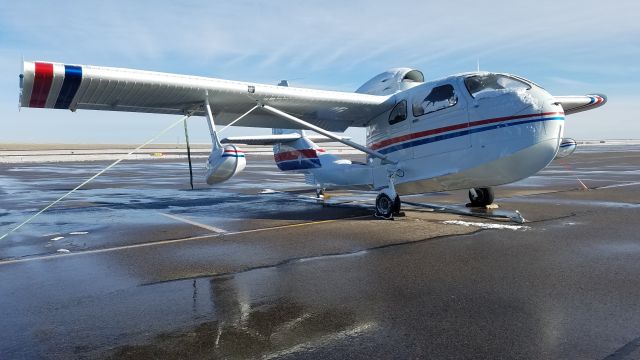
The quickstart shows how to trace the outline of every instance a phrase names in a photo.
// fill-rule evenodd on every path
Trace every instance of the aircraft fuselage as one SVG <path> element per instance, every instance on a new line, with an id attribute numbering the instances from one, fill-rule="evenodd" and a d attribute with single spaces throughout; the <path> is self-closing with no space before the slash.
<path id="1" fill-rule="evenodd" d="M 367 128 L 367 146 L 398 162 L 394 165 L 384 164 L 380 159 L 368 158 L 368 167 L 354 165 L 329 175 L 328 171 L 316 172 L 320 180 L 327 176 L 333 178 L 324 181 L 338 185 L 345 185 L 368 182 L 375 190 L 388 186 L 389 173 L 393 170 L 396 190 L 400 195 L 506 184 L 531 176 L 547 166 L 556 155 L 563 133 L 565 119 L 563 109 L 548 92 L 531 82 L 511 75 L 484 72 L 450 76 L 440 80 L 417 84 L 394 95 L 395 106 L 392 110 L 374 119 Z"/>

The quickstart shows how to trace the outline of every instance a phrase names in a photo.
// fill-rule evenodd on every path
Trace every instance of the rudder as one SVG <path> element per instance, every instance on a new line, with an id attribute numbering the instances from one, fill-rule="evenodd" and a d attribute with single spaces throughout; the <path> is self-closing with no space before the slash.
<path id="1" fill-rule="evenodd" d="M 282 143 L 277 143 L 273 145 L 274 159 L 279 169 L 284 171 L 313 169 L 323 167 L 317 152 L 325 152 L 305 136 L 305 131 L 298 129 L 281 129 L 273 128 L 272 133 L 276 135 L 296 133 L 302 136 L 298 139 L 293 141 Z"/>

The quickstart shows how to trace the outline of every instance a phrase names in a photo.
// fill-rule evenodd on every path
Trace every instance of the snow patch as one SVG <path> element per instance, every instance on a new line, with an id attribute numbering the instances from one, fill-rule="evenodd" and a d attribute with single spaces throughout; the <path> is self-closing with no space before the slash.
<path id="1" fill-rule="evenodd" d="M 50 241 L 56 241 L 64 239 L 64 237 L 63 236 L 60 236 L 50 239 Z"/>
<path id="2" fill-rule="evenodd" d="M 282 191 L 278 191 L 271 189 L 265 189 L 261 191 L 260 194 L 270 194 L 279 193 Z"/>
<path id="3" fill-rule="evenodd" d="M 88 232 L 82 231 L 79 231 L 75 232 L 71 232 L 68 234 L 73 235 L 83 235 L 88 234 Z"/>
<path id="4" fill-rule="evenodd" d="M 523 103 L 528 104 L 532 106 L 534 111 L 540 110 L 542 109 L 542 105 L 536 98 L 532 96 L 528 90 L 521 88 L 515 89 L 487 89 L 482 91 L 475 94 L 475 99 L 478 100 L 488 98 L 493 98 L 501 96 L 507 97 L 507 95 L 513 97 L 513 99 Z"/>
<path id="5" fill-rule="evenodd" d="M 468 226 L 478 227 L 485 229 L 497 229 L 520 230 L 527 230 L 532 229 L 528 226 L 518 225 L 511 225 L 491 223 L 469 222 L 458 220 L 449 220 L 442 223 L 446 224 Z"/>

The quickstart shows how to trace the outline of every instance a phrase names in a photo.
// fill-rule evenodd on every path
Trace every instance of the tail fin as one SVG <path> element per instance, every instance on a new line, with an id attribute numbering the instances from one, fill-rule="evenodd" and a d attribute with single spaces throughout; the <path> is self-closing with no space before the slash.
<path id="1" fill-rule="evenodd" d="M 322 162 L 318 153 L 322 153 L 326 161 L 330 157 L 332 161 L 335 157 L 325 153 L 325 150 L 321 148 L 308 138 L 304 130 L 298 129 L 286 129 L 272 128 L 272 135 L 299 134 L 301 137 L 293 141 L 281 142 L 273 144 L 274 159 L 279 169 L 283 171 L 316 169 L 322 167 Z M 277 85 L 287 87 L 288 85 L 288 80 L 283 80 Z"/>
<path id="2" fill-rule="evenodd" d="M 313 142 L 307 138 L 304 130 L 284 129 L 274 129 L 271 130 L 274 135 L 278 135 L 296 133 L 302 135 L 298 140 L 274 144 L 273 149 L 275 161 L 279 169 L 284 171 L 293 170 L 301 170 L 319 168 L 323 166 L 317 153 L 326 151 L 319 147 Z"/>

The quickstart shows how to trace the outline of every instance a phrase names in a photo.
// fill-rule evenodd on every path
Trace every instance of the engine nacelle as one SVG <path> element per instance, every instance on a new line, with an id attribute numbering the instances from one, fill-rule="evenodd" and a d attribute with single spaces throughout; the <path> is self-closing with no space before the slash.
<path id="1" fill-rule="evenodd" d="M 395 93 L 398 91 L 402 91 L 424 82 L 424 76 L 422 72 L 418 70 L 407 68 L 395 68 L 386 71 L 372 78 L 355 91 L 356 93 L 360 93 L 372 95 L 390 95 Z"/>
<path id="2" fill-rule="evenodd" d="M 557 151 L 556 158 L 562 158 L 566 157 L 570 155 L 575 151 L 577 147 L 577 143 L 574 139 L 568 138 L 563 138 L 559 146 L 558 153 Z"/>
<path id="3" fill-rule="evenodd" d="M 244 169 L 246 165 L 246 161 L 245 154 L 234 145 L 225 145 L 224 147 L 214 148 L 208 159 L 207 168 L 208 169 L 206 179 L 207 184 L 212 185 L 223 182 L 227 180 Z"/>

